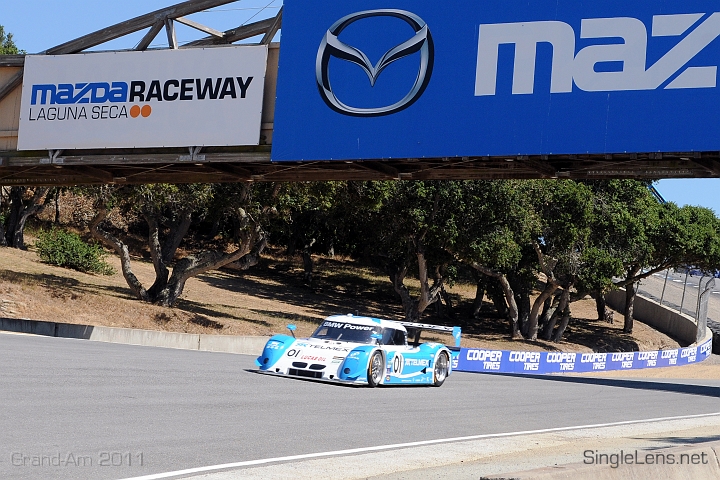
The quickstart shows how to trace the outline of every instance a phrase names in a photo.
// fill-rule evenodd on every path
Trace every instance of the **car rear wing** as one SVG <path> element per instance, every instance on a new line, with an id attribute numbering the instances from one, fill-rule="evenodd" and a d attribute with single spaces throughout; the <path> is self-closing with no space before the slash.
<path id="1" fill-rule="evenodd" d="M 461 328 L 458 326 L 451 327 L 409 322 L 398 322 L 408 330 L 408 336 L 415 335 L 415 344 L 419 344 L 420 333 L 425 330 L 446 333 L 450 333 L 453 335 L 455 342 L 455 348 L 459 348 L 461 340 Z"/>

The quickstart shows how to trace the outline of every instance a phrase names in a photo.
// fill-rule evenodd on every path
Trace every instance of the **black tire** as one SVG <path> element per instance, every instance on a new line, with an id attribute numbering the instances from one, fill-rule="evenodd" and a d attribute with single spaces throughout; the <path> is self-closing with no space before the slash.
<path id="1" fill-rule="evenodd" d="M 368 367 L 367 378 L 369 387 L 375 387 L 381 383 L 383 377 L 384 369 L 384 365 L 382 353 L 379 351 L 375 351 L 372 355 Z"/>
<path id="2" fill-rule="evenodd" d="M 448 356 L 446 352 L 441 352 L 436 361 L 433 371 L 433 386 L 440 387 L 444 382 L 448 375 L 449 367 L 449 360 Z"/>

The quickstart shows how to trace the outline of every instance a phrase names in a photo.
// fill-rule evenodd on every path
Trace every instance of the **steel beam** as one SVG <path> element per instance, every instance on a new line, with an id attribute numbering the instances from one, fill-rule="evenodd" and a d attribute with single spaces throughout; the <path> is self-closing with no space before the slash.
<path id="1" fill-rule="evenodd" d="M 216 30 L 184 17 L 177 17 L 175 21 L 195 29 L 216 37 L 222 38 L 224 37 L 224 33 Z"/>
<path id="2" fill-rule="evenodd" d="M 228 44 L 245 39 L 266 33 L 272 26 L 275 23 L 276 17 L 275 17 L 235 28 L 224 32 L 222 38 L 211 36 L 188 43 L 183 47 L 193 47 Z"/>
<path id="3" fill-rule="evenodd" d="M 235 2 L 236 0 L 190 0 L 185 2 L 149 13 L 100 30 L 49 49 L 43 53 L 53 55 L 78 53 L 84 50 L 150 27 L 161 21 L 183 17 L 200 11 Z"/>
<path id="4" fill-rule="evenodd" d="M 0 87 L 0 102 L 8 95 L 17 87 L 22 84 L 24 74 L 24 70 L 20 70 L 14 75 L 10 78 L 6 84 Z"/>
<path id="5" fill-rule="evenodd" d="M 0 55 L 0 67 L 23 67 L 25 63 L 25 54 L 21 55 Z"/>
<path id="6" fill-rule="evenodd" d="M 147 49 L 160 32 L 165 26 L 165 22 L 161 20 L 156 22 L 150 29 L 136 47 L 135 50 L 139 51 L 143 51 Z"/>
<path id="7" fill-rule="evenodd" d="M 176 33 L 174 23 L 174 19 L 166 18 L 164 22 L 168 40 L 168 45 L 170 49 L 178 49 L 178 45 Z"/>
<path id="8" fill-rule="evenodd" d="M 269 45 L 281 27 L 282 23 L 283 9 L 285 7 L 281 7 L 271 26 L 265 34 L 263 38 L 260 43 L 262 45 Z"/>

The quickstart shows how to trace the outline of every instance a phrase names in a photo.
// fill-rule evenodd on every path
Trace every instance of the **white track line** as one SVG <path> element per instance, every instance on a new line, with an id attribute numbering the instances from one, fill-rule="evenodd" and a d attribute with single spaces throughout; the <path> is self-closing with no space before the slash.
<path id="1" fill-rule="evenodd" d="M 598 428 L 656 422 L 720 416 L 720 412 L 708 414 L 702 414 L 627 421 L 579 426 L 563 427 L 526 431 L 468 436 L 379 446 L 315 453 L 263 459 L 201 467 L 163 473 L 128 478 L 123 480 L 159 480 L 184 475 L 197 474 L 229 469 L 261 465 L 265 464 L 313 459 L 313 458 L 342 456 L 420 446 L 503 437 L 507 437 Z"/>

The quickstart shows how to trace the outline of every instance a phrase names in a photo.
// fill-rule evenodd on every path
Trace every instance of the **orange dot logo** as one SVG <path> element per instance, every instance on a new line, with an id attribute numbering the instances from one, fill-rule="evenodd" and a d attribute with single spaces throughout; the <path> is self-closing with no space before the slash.
<path id="1" fill-rule="evenodd" d="M 139 106 L 135 105 L 130 109 L 130 116 L 133 118 L 137 118 L 141 113 L 141 109 Z"/>
<path id="2" fill-rule="evenodd" d="M 141 111 L 141 115 L 145 118 L 149 117 L 151 115 L 152 111 L 152 107 L 150 105 L 146 105 L 142 107 Z"/>

